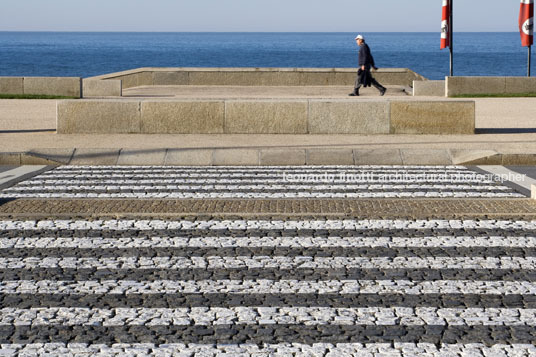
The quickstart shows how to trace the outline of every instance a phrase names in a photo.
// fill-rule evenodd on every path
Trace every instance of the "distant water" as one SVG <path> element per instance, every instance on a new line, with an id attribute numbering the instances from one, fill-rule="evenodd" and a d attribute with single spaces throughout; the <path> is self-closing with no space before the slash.
<path id="1" fill-rule="evenodd" d="M 355 33 L 103 33 L 39 32 L 0 32 L 0 76 L 76 76 L 85 77 L 142 67 L 345 67 L 357 67 L 357 48 L 354 41 Z M 527 49 L 520 46 L 519 33 L 455 33 L 455 75 L 526 76 Z M 448 74 L 449 62 L 448 50 L 439 51 L 440 38 L 438 33 L 364 33 L 371 48 L 378 67 L 407 67 L 430 79 L 439 79 Z M 531 71 L 536 75 L 536 57 Z"/>

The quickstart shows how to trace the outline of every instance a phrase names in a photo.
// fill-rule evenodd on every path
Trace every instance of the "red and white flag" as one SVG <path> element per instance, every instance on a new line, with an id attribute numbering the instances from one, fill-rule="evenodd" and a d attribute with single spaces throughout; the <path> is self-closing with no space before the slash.
<path id="1" fill-rule="evenodd" d="M 534 0 L 521 0 L 519 20 L 519 24 L 522 46 L 532 46 L 533 42 L 533 28 L 534 6 Z"/>
<path id="2" fill-rule="evenodd" d="M 449 33 L 450 27 L 450 0 L 443 0 L 442 16 L 441 29 L 441 45 L 440 49 L 444 49 L 445 48 L 450 47 L 450 31 Z"/>

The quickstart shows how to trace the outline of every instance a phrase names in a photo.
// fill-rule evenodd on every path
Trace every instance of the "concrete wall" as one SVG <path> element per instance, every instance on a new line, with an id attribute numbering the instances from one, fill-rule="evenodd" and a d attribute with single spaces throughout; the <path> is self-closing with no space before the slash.
<path id="1" fill-rule="evenodd" d="M 390 120 L 390 134 L 473 134 L 475 131 L 475 102 L 471 101 L 400 101 L 391 103 Z"/>
<path id="2" fill-rule="evenodd" d="M 128 88 L 147 85 L 230 85 L 253 86 L 288 86 L 341 85 L 350 86 L 354 84 L 357 69 L 349 68 L 140 68 L 133 70 L 94 77 L 90 79 L 114 79 L 123 81 L 123 88 Z M 412 86 L 413 80 L 425 80 L 425 78 L 408 69 L 400 68 L 385 68 L 374 72 L 374 77 L 381 83 L 387 85 L 395 85 Z"/>
<path id="3" fill-rule="evenodd" d="M 530 77 L 446 77 L 446 92 L 448 97 L 467 94 L 505 94 L 528 93 L 536 93 L 536 78 Z"/>
<path id="4" fill-rule="evenodd" d="M 475 126 L 475 107 L 472 101 L 445 100 L 436 102 L 405 100 L 332 100 L 320 99 L 298 100 L 108 100 L 73 100 L 59 101 L 57 109 L 57 132 L 61 134 L 84 133 L 133 133 L 236 134 L 246 133 L 253 134 L 473 134 Z"/>
<path id="5" fill-rule="evenodd" d="M 0 77 L 0 94 L 24 94 L 24 90 L 23 79 L 22 77 Z"/>
<path id="6" fill-rule="evenodd" d="M 0 77 L 0 94 L 22 94 L 43 95 L 64 96 L 81 98 L 82 92 L 82 85 L 81 78 L 77 77 Z"/>
<path id="7" fill-rule="evenodd" d="M 99 80 L 83 79 L 83 98 L 92 97 L 122 97 L 122 80 Z"/>
<path id="8" fill-rule="evenodd" d="M 427 81 L 413 81 L 413 96 L 433 96 L 444 97 L 446 90 L 446 82 L 443 80 L 431 80 Z"/>

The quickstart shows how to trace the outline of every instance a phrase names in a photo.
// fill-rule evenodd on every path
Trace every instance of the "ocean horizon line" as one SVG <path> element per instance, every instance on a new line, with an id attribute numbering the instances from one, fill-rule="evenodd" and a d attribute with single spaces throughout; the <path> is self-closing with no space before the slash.
<path id="1" fill-rule="evenodd" d="M 427 34 L 440 33 L 440 30 L 436 31 L 68 31 L 64 30 L 60 31 L 48 30 L 0 30 L 0 33 L 130 33 L 128 34 L 137 33 L 144 33 L 142 34 L 150 33 L 173 34 L 183 33 L 188 34 L 258 34 L 335 34 L 358 33 L 381 34 Z M 500 34 L 509 33 L 518 33 L 518 31 L 455 31 L 455 33 L 485 34 L 502 33 Z"/>

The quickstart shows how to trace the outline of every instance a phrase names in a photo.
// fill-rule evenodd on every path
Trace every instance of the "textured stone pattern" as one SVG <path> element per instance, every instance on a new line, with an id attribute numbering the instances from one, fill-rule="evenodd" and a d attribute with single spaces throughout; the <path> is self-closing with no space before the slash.
<path id="1" fill-rule="evenodd" d="M 505 94 L 528 93 L 536 93 L 536 78 L 518 77 L 446 77 L 446 86 L 447 96 L 452 96 L 466 94 Z"/>
<path id="2" fill-rule="evenodd" d="M 284 133 L 307 134 L 308 124 L 308 104 L 306 100 L 289 102 L 281 101 L 226 101 L 225 106 L 225 132 L 233 134 L 273 134 Z"/>
<path id="3" fill-rule="evenodd" d="M 425 101 L 417 102 L 391 102 L 390 115 L 390 133 L 393 134 L 471 134 L 475 134 L 475 101 L 469 101 L 450 102 L 440 101 Z"/>
<path id="4" fill-rule="evenodd" d="M 382 100 L 320 100 L 316 99 L 304 100 L 300 99 L 290 100 L 174 100 L 160 101 L 142 100 L 124 100 L 125 105 L 138 106 L 138 112 L 133 118 L 139 118 L 141 125 L 134 130 L 129 120 L 117 120 L 118 113 L 112 109 L 117 107 L 116 101 L 105 99 L 95 100 L 61 101 L 58 105 L 57 128 L 59 133 L 173 133 L 212 134 L 216 133 L 239 134 L 243 133 L 254 134 L 387 134 L 391 133 L 412 134 L 474 134 L 475 118 L 474 101 L 445 101 L 437 102 Z"/>
<path id="5" fill-rule="evenodd" d="M 299 86 L 314 85 L 318 86 L 333 85 L 353 85 L 355 81 L 356 69 L 350 68 L 141 68 L 133 70 L 94 77 L 91 79 L 123 79 L 123 88 L 130 88 L 145 85 L 229 85 L 252 86 L 287 86 L 292 85 Z M 388 85 L 412 86 L 413 80 L 424 80 L 425 78 L 407 68 L 385 68 L 374 72 L 374 77 L 381 83 Z"/>
<path id="6" fill-rule="evenodd" d="M 24 90 L 23 83 L 24 79 L 21 77 L 0 77 L 0 94 L 24 94 Z"/>
<path id="7" fill-rule="evenodd" d="M 309 109 L 309 133 L 316 134 L 389 134 L 390 122 L 390 103 L 386 101 L 333 101 L 315 100 L 310 102 Z"/>
<path id="8" fill-rule="evenodd" d="M 99 102 L 88 100 L 77 100 L 75 101 L 58 101 L 57 108 L 57 133 L 62 134 L 86 133 L 86 134 L 109 133 L 127 134 L 130 133 L 139 133 L 141 124 L 140 103 L 136 101 L 105 101 Z"/>
<path id="9" fill-rule="evenodd" d="M 182 199 L 114 199 L 110 200 L 96 199 L 35 199 L 27 198 L 7 202 L 0 206 L 0 215 L 5 216 L 38 217 L 102 216 L 125 217 L 143 216 L 154 217 L 170 217 L 206 214 L 225 217 L 241 215 L 255 216 L 286 217 L 300 216 L 309 217 L 314 215 L 344 217 L 368 217 L 392 219 L 399 218 L 431 217 L 438 216 L 449 218 L 480 217 L 536 217 L 536 202 L 528 199 L 507 200 L 501 199 L 457 199 L 453 200 L 435 199 L 418 200 L 404 199 L 361 199 L 357 200 L 339 199 Z"/>
<path id="10" fill-rule="evenodd" d="M 0 77 L 0 94 L 21 94 L 48 95 L 72 97 L 80 98 L 82 94 L 82 80 L 78 77 Z"/>
<path id="11" fill-rule="evenodd" d="M 75 97 L 80 98 L 82 95 L 82 79 L 78 77 L 24 77 L 24 94 L 47 95 Z"/>
<path id="12" fill-rule="evenodd" d="M 217 134 L 224 132 L 224 116 L 225 114 L 223 101 L 178 102 L 163 102 L 141 102 L 141 133 L 159 133 L 182 134 L 198 133 Z"/>
<path id="13" fill-rule="evenodd" d="M 83 98 L 92 97 L 122 97 L 122 80 L 92 80 L 84 79 L 82 83 L 83 83 Z"/>
<path id="14" fill-rule="evenodd" d="M 445 88 L 446 84 L 445 80 L 429 80 L 425 81 L 413 81 L 413 96 L 429 96 L 446 97 L 446 90 Z"/>
<path id="15" fill-rule="evenodd" d="M 350 166 L 284 167 L 224 167 L 214 168 L 147 166 L 63 166 L 39 175 L 0 192 L 0 198 L 117 198 L 188 199 L 248 199 L 311 198 L 451 198 L 523 198 L 523 195 L 500 183 L 490 176 L 480 175 L 461 166 L 369 166 L 354 167 Z M 242 160 L 258 160 L 256 150 L 249 156 L 245 155 Z M 165 151 L 150 153 L 159 156 L 163 160 Z"/>
<path id="16" fill-rule="evenodd" d="M 4 355 L 147 355 L 342 356 L 448 356 L 452 355 L 527 356 L 536 354 L 536 287 L 535 278 L 536 256 L 535 221 L 508 219 L 324 219 L 198 219 L 158 220 L 122 219 L 0 220 L 0 298 L 0 352 Z"/>

